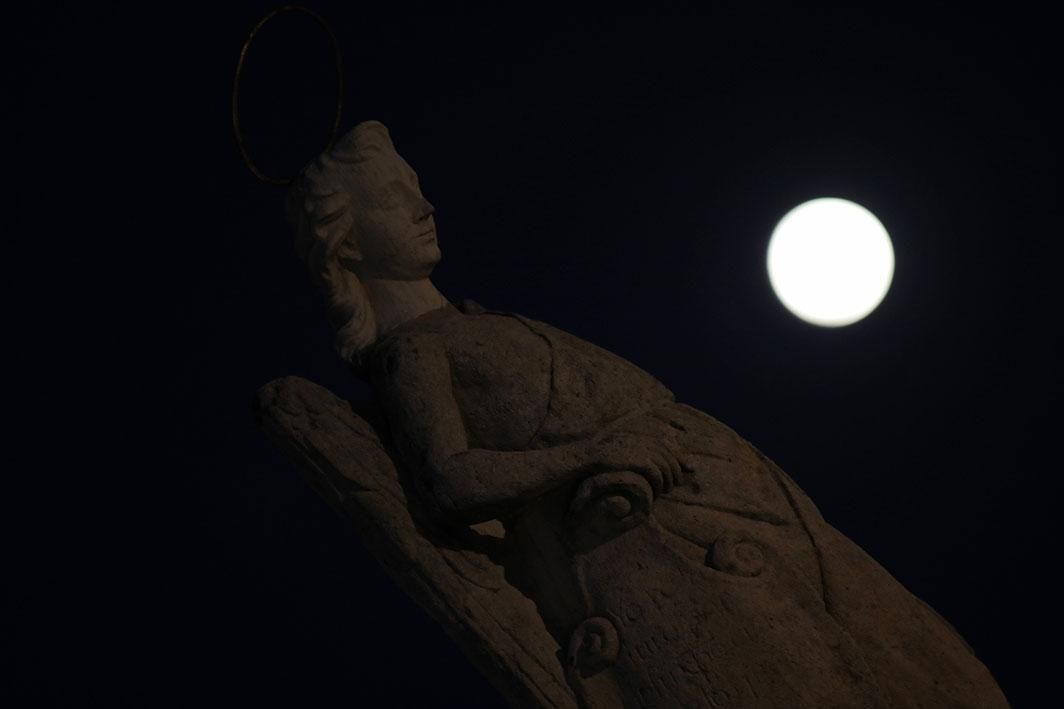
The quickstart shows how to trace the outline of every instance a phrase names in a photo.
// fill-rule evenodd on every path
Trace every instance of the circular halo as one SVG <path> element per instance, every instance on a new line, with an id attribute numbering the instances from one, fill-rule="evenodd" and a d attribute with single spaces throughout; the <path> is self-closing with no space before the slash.
<path id="1" fill-rule="evenodd" d="M 245 164 L 258 179 L 269 184 L 284 185 L 290 184 L 293 178 L 278 178 L 269 176 L 262 172 L 252 160 L 245 146 L 240 126 L 238 106 L 238 100 L 240 80 L 249 46 L 262 27 L 270 20 L 281 13 L 300 12 L 308 15 L 316 21 L 328 35 L 333 45 L 336 58 L 337 74 L 337 102 L 334 123 L 326 150 L 332 147 L 338 133 L 341 117 L 343 98 L 343 68 L 339 44 L 332 30 L 321 16 L 305 7 L 294 5 L 288 5 L 273 10 L 261 18 L 252 29 L 241 50 L 234 78 L 232 101 L 232 116 L 235 139 Z"/>

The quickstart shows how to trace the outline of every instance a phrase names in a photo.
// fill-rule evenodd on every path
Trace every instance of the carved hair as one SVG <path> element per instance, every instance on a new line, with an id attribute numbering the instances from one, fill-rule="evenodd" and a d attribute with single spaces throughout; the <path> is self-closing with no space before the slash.
<path id="1" fill-rule="evenodd" d="M 374 120 L 358 124 L 329 150 L 307 165 L 294 181 L 288 193 L 285 206 L 287 220 L 294 230 L 296 251 L 309 268 L 312 279 L 326 298 L 329 321 L 336 330 L 335 349 L 359 374 L 364 374 L 363 356 L 378 336 L 376 319 L 364 286 L 352 270 L 340 261 L 339 252 L 344 243 L 356 242 L 349 185 L 360 178 L 358 165 L 383 150 L 394 150 L 386 126 Z"/>

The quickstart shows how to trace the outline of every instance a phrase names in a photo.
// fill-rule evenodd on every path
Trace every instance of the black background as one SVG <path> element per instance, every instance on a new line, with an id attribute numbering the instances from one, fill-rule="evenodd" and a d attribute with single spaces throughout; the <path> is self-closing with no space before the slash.
<path id="1" fill-rule="evenodd" d="M 345 79 L 343 131 L 362 119 L 383 120 L 434 204 L 443 256 L 433 281 L 454 303 L 465 297 L 549 322 L 621 354 L 657 376 L 683 400 L 718 417 L 755 443 L 797 480 L 832 522 L 953 623 L 990 668 L 1015 706 L 1041 706 L 1056 672 L 1056 559 L 1058 466 L 1051 454 L 1059 423 L 1054 338 L 1059 326 L 1056 68 L 1050 19 L 1010 10 L 937 16 L 880 10 L 729 11 L 574 14 L 539 6 L 430 13 L 409 5 L 391 13 L 352 4 L 315 3 L 342 44 Z M 256 182 L 235 150 L 230 115 L 233 74 L 241 44 L 268 3 L 50 8 L 6 21 L 8 113 L 13 116 L 6 261 L 9 423 L 5 459 L 5 690 L 26 704 L 104 705 L 499 706 L 501 700 L 436 626 L 389 582 L 342 519 L 334 516 L 255 429 L 251 405 L 256 388 L 278 375 L 301 374 L 357 401 L 368 394 L 334 356 L 322 306 L 296 258 L 281 210 L 283 190 Z M 874 211 L 892 235 L 897 261 L 895 280 L 882 306 L 862 322 L 839 330 L 810 327 L 782 310 L 768 286 L 763 257 L 772 226 L 789 208 L 820 195 L 852 199 Z M 250 150 L 266 171 L 291 175 L 322 148 L 332 116 L 335 70 L 322 32 L 308 19 L 290 14 L 268 25 L 250 51 L 240 104 Z"/>

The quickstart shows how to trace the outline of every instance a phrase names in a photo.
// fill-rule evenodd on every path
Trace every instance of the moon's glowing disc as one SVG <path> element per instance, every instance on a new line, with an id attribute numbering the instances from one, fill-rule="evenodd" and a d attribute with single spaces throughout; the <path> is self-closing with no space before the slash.
<path id="1" fill-rule="evenodd" d="M 852 324 L 867 316 L 880 304 L 890 287 L 894 270 L 894 253 L 889 235 L 878 219 L 864 207 L 844 199 L 822 198 L 803 203 L 786 214 L 776 227 L 769 242 L 767 260 L 769 280 L 776 295 L 787 309 L 802 320 L 818 326 L 837 327 Z"/>

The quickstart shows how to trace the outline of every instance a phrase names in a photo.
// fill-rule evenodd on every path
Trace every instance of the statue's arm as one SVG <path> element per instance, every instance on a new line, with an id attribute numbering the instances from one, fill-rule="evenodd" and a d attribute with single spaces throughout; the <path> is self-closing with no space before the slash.
<path id="1" fill-rule="evenodd" d="M 390 344 L 373 379 L 402 463 L 415 473 L 431 503 L 444 517 L 469 523 L 500 517 L 521 504 L 577 477 L 586 469 L 589 459 L 589 443 L 584 441 L 530 451 L 500 451 L 470 448 L 461 413 L 453 392 L 450 366 L 441 338 L 431 333 L 402 334 Z"/>

